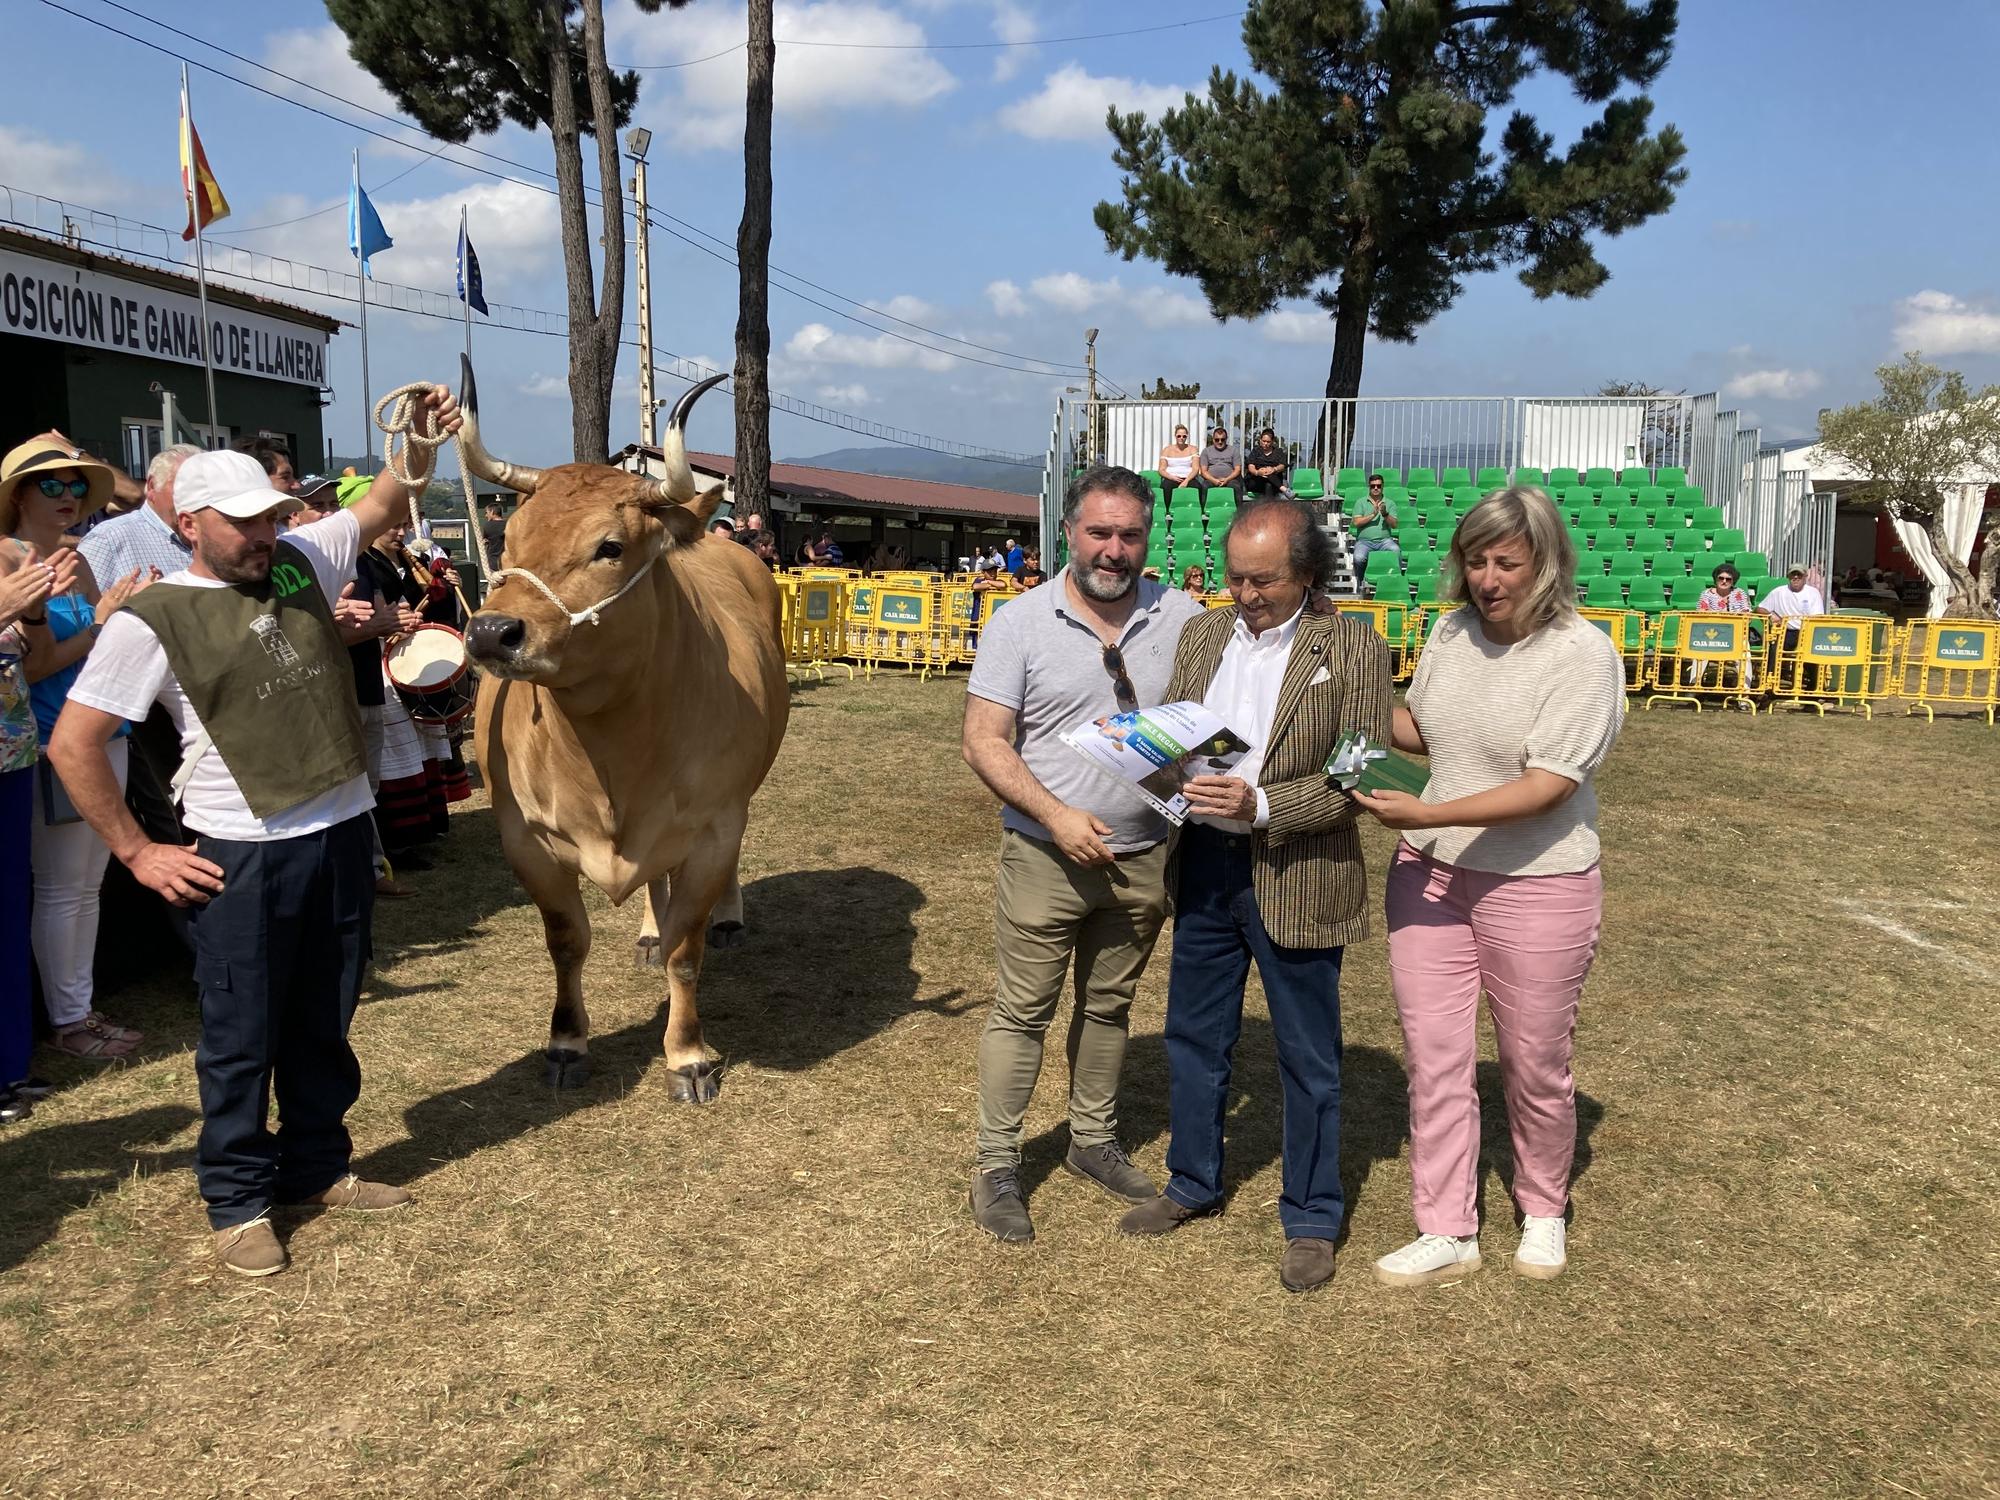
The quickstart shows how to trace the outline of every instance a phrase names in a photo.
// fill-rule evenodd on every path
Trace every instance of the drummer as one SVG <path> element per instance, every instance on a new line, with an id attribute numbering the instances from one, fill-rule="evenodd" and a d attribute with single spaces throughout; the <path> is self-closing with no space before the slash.
<path id="1" fill-rule="evenodd" d="M 425 591 L 410 575 L 406 553 L 409 525 L 399 516 L 357 560 L 357 584 L 365 574 L 384 601 L 394 623 L 378 645 L 382 655 L 375 664 L 376 683 L 382 694 L 382 726 L 376 815 L 389 861 L 395 869 L 429 869 L 430 859 L 424 847 L 448 832 L 447 767 L 452 756 L 448 737 L 440 727 L 413 718 L 387 670 L 387 658 L 403 637 L 424 623 L 418 611 Z"/>

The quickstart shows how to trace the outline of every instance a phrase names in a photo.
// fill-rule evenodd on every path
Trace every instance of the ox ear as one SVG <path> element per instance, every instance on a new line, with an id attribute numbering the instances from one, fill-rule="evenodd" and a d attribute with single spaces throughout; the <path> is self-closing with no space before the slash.
<path id="1" fill-rule="evenodd" d="M 676 545 L 689 545 L 702 538 L 710 520 L 725 497 L 726 486 L 718 484 L 684 502 L 673 502 L 652 495 L 642 502 L 647 512 L 661 519 Z"/>

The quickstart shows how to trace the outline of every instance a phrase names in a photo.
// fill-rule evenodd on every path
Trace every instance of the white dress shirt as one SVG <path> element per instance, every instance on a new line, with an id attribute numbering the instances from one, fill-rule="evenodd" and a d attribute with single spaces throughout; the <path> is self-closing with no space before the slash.
<path id="1" fill-rule="evenodd" d="M 1271 731 L 1282 683 L 1303 606 L 1283 624 L 1254 636 L 1240 617 L 1234 622 L 1218 668 L 1202 702 L 1251 747 L 1227 774 L 1256 787 L 1256 811 L 1254 825 L 1235 820 L 1196 814 L 1198 821 L 1227 832 L 1242 833 L 1269 825 L 1268 795 L 1257 784 Z"/>

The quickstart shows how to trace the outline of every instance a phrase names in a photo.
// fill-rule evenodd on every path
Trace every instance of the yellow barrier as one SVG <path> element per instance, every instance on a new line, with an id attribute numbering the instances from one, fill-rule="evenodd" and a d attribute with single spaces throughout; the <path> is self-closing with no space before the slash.
<path id="1" fill-rule="evenodd" d="M 885 664 L 902 664 L 908 670 L 926 679 L 934 668 L 942 670 L 946 664 L 941 602 L 938 591 L 928 585 L 894 585 L 876 582 L 871 603 L 872 625 L 862 648 L 854 652 L 868 669 Z"/>
<path id="2" fill-rule="evenodd" d="M 1637 611 L 1582 608 L 1578 613 L 1587 621 L 1605 632 L 1617 649 L 1624 667 L 1627 693 L 1636 692 L 1646 685 L 1645 675 L 1648 634 L 1646 615 Z M 1426 640 L 1428 635 L 1428 623 L 1425 629 Z"/>
<path id="3" fill-rule="evenodd" d="M 1647 695 L 1646 709 L 1659 701 L 1692 703 L 1700 713 L 1706 698 L 1756 711 L 1756 702 L 1750 695 L 1758 684 L 1751 614 L 1669 611 L 1661 616 L 1653 638 L 1646 682 L 1654 690 Z"/>
<path id="4" fill-rule="evenodd" d="M 1913 621 L 1906 629 L 1895 677 L 1896 692 L 1906 701 L 1905 714 L 1921 709 L 1933 723 L 1937 705 L 1983 710 L 1989 726 L 1995 722 L 1996 708 L 2000 708 L 2000 623 L 1948 620 Z"/>
<path id="5" fill-rule="evenodd" d="M 1786 704 L 1809 708 L 1823 718 L 1828 707 L 1854 709 L 1871 719 L 1873 701 L 1892 695 L 1895 687 L 1894 666 L 1897 633 L 1886 617 L 1859 614 L 1804 617 L 1795 631 L 1779 625 L 1767 626 L 1770 662 L 1764 686 L 1770 697 L 1769 713 Z"/>
<path id="6" fill-rule="evenodd" d="M 788 657 L 823 679 L 828 667 L 840 667 L 853 679 L 854 666 L 838 658 L 848 655 L 846 620 L 848 586 L 842 579 L 797 579 L 790 591 L 794 600 L 791 631 L 788 638 Z"/>
<path id="7" fill-rule="evenodd" d="M 1421 612 L 1404 603 L 1359 599 L 1334 601 L 1337 614 L 1363 619 L 1387 643 L 1390 653 L 1392 682 L 1407 682 L 1413 674 L 1423 640 L 1420 630 Z"/>

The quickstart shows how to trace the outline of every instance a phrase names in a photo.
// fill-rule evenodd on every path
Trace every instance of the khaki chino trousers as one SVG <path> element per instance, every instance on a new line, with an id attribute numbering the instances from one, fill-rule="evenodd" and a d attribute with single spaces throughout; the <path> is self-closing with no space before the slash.
<path id="1" fill-rule="evenodd" d="M 1166 917 L 1166 843 L 1121 858 L 1111 867 L 1082 868 L 1067 861 L 1053 845 L 1010 830 L 1003 833 L 996 887 L 997 992 L 979 1047 L 978 1169 L 1018 1165 L 1024 1117 L 1042 1067 L 1045 1035 L 1055 1019 L 1066 985 L 1073 978 L 1076 1001 L 1067 1036 L 1071 1143 L 1085 1147 L 1117 1140 L 1117 1094 L 1128 1034 L 1130 1004 Z"/>

